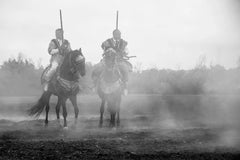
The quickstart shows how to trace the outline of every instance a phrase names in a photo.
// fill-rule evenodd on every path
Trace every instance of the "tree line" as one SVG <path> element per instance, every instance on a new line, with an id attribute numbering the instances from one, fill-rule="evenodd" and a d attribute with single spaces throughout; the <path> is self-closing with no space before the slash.
<path id="1" fill-rule="evenodd" d="M 160 94 L 164 95 L 181 94 L 191 94 L 195 95 L 204 94 L 240 94 L 240 67 L 230 69 L 226 69 L 220 65 L 216 65 L 208 67 L 203 63 L 201 62 L 194 68 L 190 70 L 182 70 L 160 69 L 155 68 L 143 70 L 141 70 L 138 65 L 130 75 L 128 86 L 129 92 L 135 94 Z M 0 68 L 0 96 L 27 96 L 38 95 L 42 93 L 42 87 L 40 83 L 40 78 L 44 68 L 40 66 L 35 66 L 33 62 L 29 59 L 24 58 L 21 54 L 16 58 L 9 59 L 2 64 Z M 92 88 L 93 84 L 91 78 L 91 74 L 94 67 L 93 63 L 87 62 L 86 65 L 86 76 L 81 79 L 81 94 L 95 94 Z"/>

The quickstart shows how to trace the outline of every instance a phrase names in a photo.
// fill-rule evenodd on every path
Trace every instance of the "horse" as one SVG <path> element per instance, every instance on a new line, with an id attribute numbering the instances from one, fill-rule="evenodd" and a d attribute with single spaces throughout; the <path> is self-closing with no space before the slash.
<path id="1" fill-rule="evenodd" d="M 118 66 L 116 58 L 117 56 L 115 52 L 111 51 L 104 54 L 104 65 L 103 69 L 99 74 L 99 67 L 94 70 L 93 69 L 92 78 L 96 83 L 96 85 L 97 93 L 101 100 L 100 113 L 99 127 L 101 128 L 103 123 L 103 115 L 105 108 L 105 103 L 107 104 L 108 108 L 107 108 L 110 113 L 110 122 L 109 126 L 111 127 L 115 127 L 117 122 L 117 128 L 120 124 L 120 109 L 122 90 L 121 73 Z M 116 117 L 117 115 L 117 119 L 116 121 Z"/>
<path id="2" fill-rule="evenodd" d="M 46 112 L 45 125 L 46 127 L 48 124 L 48 117 L 49 107 L 50 109 L 49 103 L 51 95 L 55 95 L 58 97 L 58 101 L 56 107 L 56 112 L 57 118 L 60 123 L 59 118 L 60 107 L 62 106 L 64 120 L 64 124 L 63 127 L 67 129 L 67 123 L 66 116 L 67 118 L 66 102 L 69 98 L 74 108 L 75 116 L 75 123 L 74 123 L 76 126 L 79 110 L 77 104 L 77 95 L 80 90 L 79 87 L 78 83 L 79 75 L 80 73 L 80 76 L 84 76 L 86 72 L 85 69 L 85 59 L 81 51 L 81 49 L 77 50 L 75 50 L 71 51 L 65 55 L 65 56 L 62 63 L 53 77 L 49 83 L 49 85 L 48 90 L 43 92 L 40 98 L 37 103 L 28 110 L 28 115 L 33 116 L 39 117 L 45 107 Z M 42 85 L 45 81 L 44 76 L 47 71 L 49 67 L 47 67 L 43 72 L 41 79 L 41 80 Z"/>

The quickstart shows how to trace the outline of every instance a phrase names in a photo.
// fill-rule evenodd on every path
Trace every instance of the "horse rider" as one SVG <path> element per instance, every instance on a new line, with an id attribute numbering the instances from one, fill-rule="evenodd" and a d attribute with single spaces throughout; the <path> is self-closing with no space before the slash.
<path id="1" fill-rule="evenodd" d="M 64 58 L 64 56 L 72 50 L 69 41 L 65 39 L 63 39 L 63 31 L 60 27 L 59 29 L 56 29 L 55 34 L 56 38 L 51 40 L 48 48 L 48 52 L 51 56 L 50 65 L 50 67 L 46 73 L 44 78 L 46 82 L 44 85 L 44 91 L 47 91 L 49 83 L 57 69 L 61 64 Z"/>
<path id="2" fill-rule="evenodd" d="M 103 42 L 101 46 L 105 54 L 109 49 L 113 49 L 116 52 L 117 56 L 117 60 L 120 72 L 122 75 L 121 79 L 123 84 L 124 94 L 125 95 L 127 95 L 128 91 L 127 88 L 128 76 L 128 72 L 132 69 L 128 62 L 125 59 L 124 61 L 124 57 L 128 55 L 127 42 L 121 38 L 121 34 L 120 30 L 116 29 L 113 32 L 113 37 L 108 39 L 107 40 Z"/>

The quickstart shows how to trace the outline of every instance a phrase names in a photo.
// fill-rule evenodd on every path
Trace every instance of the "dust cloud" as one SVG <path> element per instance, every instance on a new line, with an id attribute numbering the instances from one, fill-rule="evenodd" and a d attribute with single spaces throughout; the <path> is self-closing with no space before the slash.
<path id="1" fill-rule="evenodd" d="M 239 106 L 240 102 L 239 96 L 240 72 L 240 68 L 226 69 L 221 66 L 215 66 L 207 67 L 201 64 L 191 70 L 168 70 L 150 69 L 141 71 L 136 71 L 130 74 L 129 89 L 130 94 L 127 96 L 123 96 L 123 100 L 121 106 L 120 118 L 121 122 L 120 130 L 124 130 L 136 132 L 144 130 L 148 130 L 155 134 L 167 130 L 183 131 L 194 129 L 208 129 L 217 131 L 216 142 L 224 146 L 238 146 L 240 143 L 240 136 L 239 116 L 240 110 Z M 44 111 L 36 123 L 31 118 L 27 116 L 26 112 L 38 99 L 42 91 L 39 81 L 42 69 L 33 66 L 35 65 L 20 57 L 19 58 L 10 60 L 3 65 L 0 70 L 0 89 L 0 116 L 1 130 L 5 130 L 6 124 L 18 123 L 22 125 L 31 126 L 30 123 L 34 123 L 33 130 L 44 124 L 43 120 L 45 115 Z M 78 125 L 75 132 L 68 131 L 70 136 L 76 137 L 87 130 L 86 134 L 92 133 L 99 134 L 107 131 L 103 129 L 98 129 L 98 125 L 100 104 L 100 100 L 96 94 L 87 90 L 82 90 L 78 97 L 79 115 Z M 56 97 L 52 96 L 50 103 L 50 116 L 49 114 L 50 124 L 55 123 L 56 116 L 55 111 Z M 71 125 L 74 116 L 73 106 L 68 101 L 67 105 L 68 113 L 68 119 Z M 87 82 L 85 88 L 91 83 L 90 76 L 89 76 L 93 66 L 89 63 L 87 67 L 88 73 L 84 81 Z M 108 128 L 109 115 L 106 108 L 104 115 L 104 127 Z"/>

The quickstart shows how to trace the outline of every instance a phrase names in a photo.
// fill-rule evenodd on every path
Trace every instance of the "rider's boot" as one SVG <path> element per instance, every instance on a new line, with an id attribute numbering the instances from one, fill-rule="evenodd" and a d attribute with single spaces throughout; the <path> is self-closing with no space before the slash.
<path id="1" fill-rule="evenodd" d="M 49 85 L 48 81 L 47 83 L 46 81 L 43 85 L 43 88 L 44 92 L 48 91 Z"/>
<path id="2" fill-rule="evenodd" d="M 43 84 L 43 89 L 45 92 L 48 91 L 49 87 L 49 83 L 52 78 L 54 75 L 58 67 L 58 63 L 54 62 L 46 73 L 45 78 L 44 76 L 45 82 Z"/>
<path id="3" fill-rule="evenodd" d="M 123 94 L 124 96 L 128 95 L 127 84 L 127 82 L 123 82 Z"/>
<path id="4" fill-rule="evenodd" d="M 124 89 L 124 96 L 127 96 L 128 94 L 128 90 L 126 89 Z"/>

